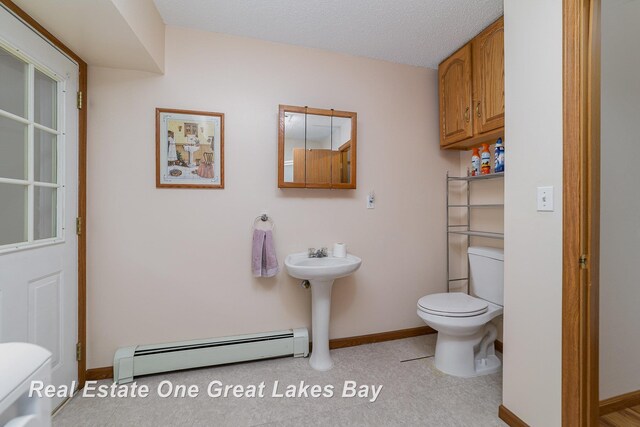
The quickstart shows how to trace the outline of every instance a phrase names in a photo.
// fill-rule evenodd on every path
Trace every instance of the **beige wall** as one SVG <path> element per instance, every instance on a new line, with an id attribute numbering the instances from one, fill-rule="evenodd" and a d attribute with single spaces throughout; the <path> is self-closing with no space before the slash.
<path id="1" fill-rule="evenodd" d="M 637 47 L 637 41 L 640 37 L 640 3 L 618 0 L 602 2 L 602 73 L 601 124 L 602 128 L 601 222 L 600 333 L 600 398 L 604 399 L 640 389 L 640 341 L 638 331 L 640 320 L 640 289 L 638 275 L 635 269 L 640 251 L 640 188 L 637 177 L 640 148 L 637 135 L 637 123 L 640 116 L 640 88 L 637 71 L 640 67 L 640 51 Z"/>
<path id="2" fill-rule="evenodd" d="M 415 309 L 419 296 L 445 290 L 444 174 L 459 167 L 459 155 L 438 150 L 436 71 L 398 64 L 242 38 L 168 27 L 166 34 L 166 72 L 163 76 L 141 72 L 89 67 L 88 250 L 88 368 L 109 366 L 117 346 L 219 336 L 310 325 L 310 294 L 284 272 L 272 279 L 253 279 L 250 270 L 251 224 L 265 208 L 276 222 L 275 241 L 280 262 L 289 253 L 342 241 L 365 262 L 354 276 L 338 281 L 334 289 L 330 337 L 335 338 L 422 326 Z M 358 112 L 358 190 L 279 190 L 277 189 L 277 134 L 278 104 L 305 105 Z M 155 189 L 155 161 L 154 109 L 158 107 L 225 112 L 225 190 L 189 190 Z M 366 195 L 374 189 L 377 209 L 366 210 Z"/>
<path id="3" fill-rule="evenodd" d="M 506 0 L 505 7 L 506 175 L 505 180 L 505 290 L 503 400 L 504 405 L 532 427 L 552 427 L 561 425 L 561 328 L 562 274 L 562 2 L 555 0 Z M 536 212 L 536 190 L 537 186 L 554 186 L 556 212 Z"/>
<path id="4" fill-rule="evenodd" d="M 158 71 L 163 72 L 165 68 L 165 25 L 163 20 L 154 4 L 153 0 L 111 0 L 114 4 L 135 35 L 139 42 L 144 48 L 151 59 L 155 64 Z M 151 72 L 156 70 L 149 69 Z"/>
<path id="5" fill-rule="evenodd" d="M 165 25 L 152 0 L 74 0 L 48 1 L 14 0 L 17 5 L 45 27 L 63 43 L 90 65 L 148 71 L 156 73 L 164 72 L 164 49 Z"/>

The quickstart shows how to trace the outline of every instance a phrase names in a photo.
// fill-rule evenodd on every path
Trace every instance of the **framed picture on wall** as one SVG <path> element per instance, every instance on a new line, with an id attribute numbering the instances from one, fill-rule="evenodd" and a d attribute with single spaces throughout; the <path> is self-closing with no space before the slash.
<path id="1" fill-rule="evenodd" d="M 224 114 L 211 112 L 156 108 L 156 188 L 185 188 L 220 189 L 224 188 Z"/>

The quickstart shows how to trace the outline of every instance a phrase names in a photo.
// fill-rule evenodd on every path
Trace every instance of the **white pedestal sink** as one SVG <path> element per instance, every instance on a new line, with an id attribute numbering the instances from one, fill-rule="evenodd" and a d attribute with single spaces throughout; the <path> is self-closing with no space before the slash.
<path id="1" fill-rule="evenodd" d="M 308 258 L 308 252 L 288 255 L 285 260 L 285 265 L 290 275 L 298 279 L 307 280 L 311 283 L 312 299 L 312 334 L 313 348 L 309 363 L 314 370 L 325 371 L 331 369 L 333 365 L 329 350 L 329 324 L 332 287 L 335 279 L 350 275 L 358 269 L 363 261 L 359 258 L 349 254 L 343 258 L 330 256 L 322 258 Z"/>
<path id="2" fill-rule="evenodd" d="M 189 156 L 188 155 L 189 158 L 188 167 L 192 168 L 196 166 L 196 165 L 193 161 L 193 153 L 199 150 L 201 146 L 197 145 L 185 145 L 187 144 L 183 145 L 184 150 L 188 152 Z"/>

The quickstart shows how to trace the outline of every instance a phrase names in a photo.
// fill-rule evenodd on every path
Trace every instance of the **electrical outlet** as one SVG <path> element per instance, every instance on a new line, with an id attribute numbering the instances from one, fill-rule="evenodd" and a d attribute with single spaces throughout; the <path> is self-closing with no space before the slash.
<path id="1" fill-rule="evenodd" d="M 374 191 L 371 191 L 368 196 L 367 199 L 367 209 L 374 209 L 375 207 L 375 196 L 373 192 Z"/>
<path id="2" fill-rule="evenodd" d="M 537 187 L 537 211 L 543 212 L 546 211 L 554 211 L 554 205 L 553 186 L 549 186 L 545 187 Z"/>

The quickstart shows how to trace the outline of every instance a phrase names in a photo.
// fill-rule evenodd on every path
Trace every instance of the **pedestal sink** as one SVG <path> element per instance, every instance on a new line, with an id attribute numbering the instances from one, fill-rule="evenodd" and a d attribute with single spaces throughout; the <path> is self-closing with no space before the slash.
<path id="1" fill-rule="evenodd" d="M 296 278 L 309 281 L 311 285 L 312 297 L 312 334 L 313 348 L 309 363 L 314 370 L 325 371 L 331 369 L 333 365 L 329 350 L 329 328 L 331 293 L 334 280 L 351 274 L 359 268 L 362 262 L 360 258 L 349 254 L 343 258 L 330 256 L 321 258 L 308 258 L 308 252 L 288 255 L 285 260 L 285 265 L 289 274 Z"/>
<path id="2" fill-rule="evenodd" d="M 193 162 L 193 153 L 199 150 L 200 149 L 200 145 L 185 145 L 187 144 L 183 145 L 183 149 L 188 152 L 189 156 L 188 155 L 189 158 L 188 167 L 192 168 L 196 166 L 195 162 Z"/>

